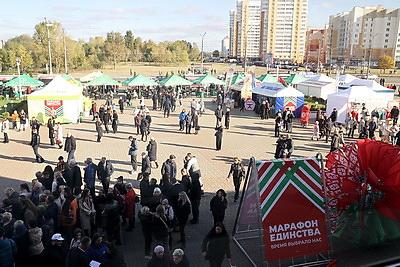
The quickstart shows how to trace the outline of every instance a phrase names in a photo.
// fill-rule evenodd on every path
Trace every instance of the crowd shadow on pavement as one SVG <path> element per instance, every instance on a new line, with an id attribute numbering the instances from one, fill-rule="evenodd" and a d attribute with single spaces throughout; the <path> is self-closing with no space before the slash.
<path id="1" fill-rule="evenodd" d="M 172 143 L 163 142 L 161 143 L 160 144 L 172 146 L 176 146 L 180 147 L 191 148 L 207 150 L 216 150 L 213 148 L 199 146 L 195 146 L 186 144 L 182 144 Z"/>

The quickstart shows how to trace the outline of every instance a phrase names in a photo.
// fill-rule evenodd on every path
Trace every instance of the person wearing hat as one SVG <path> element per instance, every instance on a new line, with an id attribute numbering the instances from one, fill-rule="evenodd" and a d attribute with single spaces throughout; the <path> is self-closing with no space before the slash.
<path id="1" fill-rule="evenodd" d="M 62 266 L 65 264 L 66 254 L 64 250 L 63 249 L 62 242 L 63 244 L 64 239 L 60 233 L 56 233 L 52 235 L 50 243 L 45 249 L 43 253 L 43 258 L 42 256 L 44 266 Z"/>
<path id="2" fill-rule="evenodd" d="M 168 255 L 169 254 L 166 254 L 163 246 L 159 245 L 157 245 L 154 249 L 153 255 L 149 262 L 148 261 L 147 267 L 170 266 L 169 265 L 170 259 Z"/>
<path id="3" fill-rule="evenodd" d="M 141 157 L 142 155 L 142 161 L 141 170 L 142 178 L 149 178 L 149 177 L 151 173 L 151 168 L 150 161 L 149 157 L 146 152 L 142 152 Z"/>

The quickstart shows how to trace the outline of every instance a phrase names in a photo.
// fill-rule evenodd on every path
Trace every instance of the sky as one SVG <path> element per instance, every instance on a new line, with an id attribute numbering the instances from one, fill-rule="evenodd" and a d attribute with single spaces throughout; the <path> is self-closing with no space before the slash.
<path id="1" fill-rule="evenodd" d="M 145 40 L 151 39 L 155 42 L 181 40 L 186 40 L 193 43 L 197 43 L 200 49 L 203 34 L 206 33 L 204 37 L 204 51 L 221 50 L 221 42 L 224 37 L 229 35 L 229 10 L 236 8 L 236 0 L 146 0 L 109 0 L 105 1 L 97 0 L 73 0 L 65 1 L 43 0 L 36 1 L 28 0 L 20 0 L 18 1 L 9 1 L 3 6 L 0 18 L 0 40 L 6 40 L 24 34 L 33 35 L 35 25 L 43 21 L 45 16 L 49 21 L 55 21 L 62 24 L 67 35 L 76 40 L 83 39 L 87 41 L 90 37 L 101 36 L 105 37 L 107 32 L 116 31 L 124 34 L 128 30 L 132 30 L 134 36 L 138 36 Z M 309 0 L 308 25 L 314 27 L 323 27 L 328 21 L 329 15 L 351 10 L 355 6 L 372 6 L 380 4 L 385 8 L 400 8 L 400 0 L 381 0 L 377 1 L 367 0 Z"/>

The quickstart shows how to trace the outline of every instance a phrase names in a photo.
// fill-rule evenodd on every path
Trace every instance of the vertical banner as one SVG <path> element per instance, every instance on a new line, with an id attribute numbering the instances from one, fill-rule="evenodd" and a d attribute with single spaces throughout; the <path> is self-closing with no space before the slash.
<path id="1" fill-rule="evenodd" d="M 53 117 L 62 116 L 64 115 L 63 102 L 62 100 L 44 100 L 45 111 L 45 115 L 49 117 Z"/>
<path id="2" fill-rule="evenodd" d="M 254 88 L 255 84 L 255 75 L 254 77 L 255 70 L 255 66 L 250 66 L 252 67 L 249 67 L 245 75 L 244 81 L 243 82 L 243 86 L 241 90 L 241 98 L 246 99 L 252 98 L 252 89 Z"/>
<path id="3" fill-rule="evenodd" d="M 323 194 L 320 176 L 320 168 L 316 158 L 299 158 L 297 159 L 291 159 L 264 161 L 258 161 L 256 165 L 258 172 L 258 181 L 262 221 L 264 236 L 265 253 L 267 261 L 274 261 L 314 254 L 325 253 L 329 251 Z"/>

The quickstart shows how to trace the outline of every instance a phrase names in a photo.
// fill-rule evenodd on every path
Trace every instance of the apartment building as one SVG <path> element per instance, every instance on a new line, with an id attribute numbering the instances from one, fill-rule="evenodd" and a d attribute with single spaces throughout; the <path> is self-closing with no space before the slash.
<path id="1" fill-rule="evenodd" d="M 228 57 L 229 53 L 230 42 L 230 38 L 227 36 L 223 38 L 221 44 L 221 57 Z"/>
<path id="2" fill-rule="evenodd" d="M 304 61 L 306 63 L 309 65 L 319 67 L 322 65 L 327 63 L 326 57 L 327 45 L 326 41 L 327 37 L 327 28 L 322 29 L 312 28 L 308 28 L 306 35 L 306 39 Z"/>

